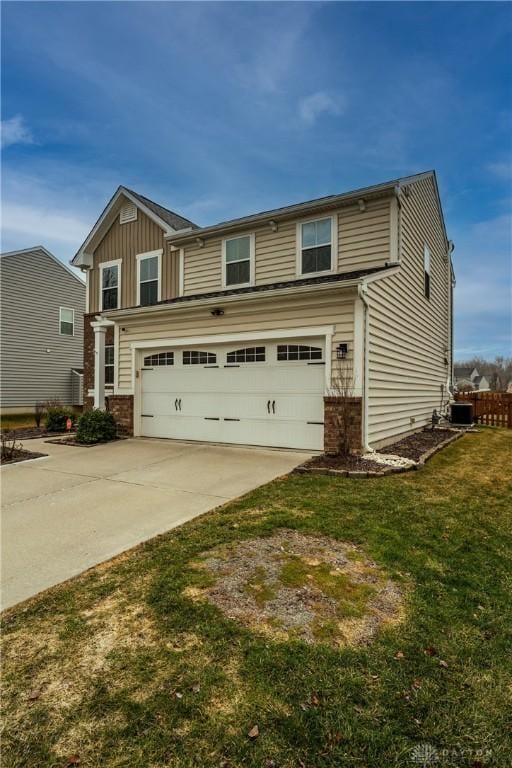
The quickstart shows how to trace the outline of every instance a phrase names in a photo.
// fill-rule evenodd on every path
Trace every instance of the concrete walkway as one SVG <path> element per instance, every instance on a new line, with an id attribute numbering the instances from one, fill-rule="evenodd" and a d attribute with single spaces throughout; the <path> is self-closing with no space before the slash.
<path id="1" fill-rule="evenodd" d="M 49 454 L 49 458 L 2 467 L 0 472 L 2 503 L 2 608 L 7 608 L 55 584 L 59 583 L 148 539 L 185 522 L 287 472 L 306 459 L 307 455 L 297 452 L 176 442 L 163 440 L 133 439 L 87 448 L 48 444 L 41 438 L 24 443 L 30 450 Z"/>

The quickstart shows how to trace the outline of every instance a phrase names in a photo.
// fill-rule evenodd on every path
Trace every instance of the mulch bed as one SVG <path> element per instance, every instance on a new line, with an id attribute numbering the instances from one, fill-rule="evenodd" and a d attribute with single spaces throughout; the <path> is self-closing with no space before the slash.
<path id="1" fill-rule="evenodd" d="M 0 462 L 2 466 L 21 462 L 28 460 L 47 456 L 47 454 L 40 453 L 23 450 L 15 450 L 12 458 L 4 458 L 2 455 L 0 458 Z"/>
<path id="2" fill-rule="evenodd" d="M 103 445 L 111 442 L 115 442 L 120 440 L 127 439 L 122 437 L 117 437 L 112 440 L 101 441 L 90 443 L 80 442 L 73 437 L 64 437 L 66 438 L 55 439 L 51 439 L 44 441 L 47 443 L 56 444 L 86 448 L 94 447 L 99 445 Z"/>
<path id="3" fill-rule="evenodd" d="M 453 430 L 449 429 L 434 429 L 412 434 L 383 449 L 381 453 L 398 455 L 416 461 L 420 461 L 421 457 L 428 451 L 442 443 L 455 434 Z"/>
<path id="4" fill-rule="evenodd" d="M 387 455 L 392 455 L 408 459 L 416 463 L 409 466 L 391 466 L 380 463 L 355 455 L 351 455 L 347 457 L 322 454 L 313 458 L 296 468 L 295 472 L 337 475 L 362 478 L 371 477 L 377 477 L 419 468 L 435 453 L 448 443 L 462 436 L 465 432 L 452 429 L 434 429 L 412 434 L 382 449 L 378 452 Z"/>
<path id="5" fill-rule="evenodd" d="M 18 428 L 2 428 L 2 434 L 15 434 L 17 439 L 30 439 L 41 438 L 47 436 L 58 436 L 69 433 L 65 432 L 50 432 L 44 427 L 22 427 Z"/>

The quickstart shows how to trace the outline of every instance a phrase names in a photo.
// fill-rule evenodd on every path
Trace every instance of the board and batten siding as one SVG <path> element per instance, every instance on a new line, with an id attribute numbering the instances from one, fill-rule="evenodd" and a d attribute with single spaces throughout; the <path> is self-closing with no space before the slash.
<path id="1" fill-rule="evenodd" d="M 2 409 L 26 407 L 31 410 L 37 401 L 56 399 L 66 405 L 72 402 L 72 368 L 82 369 L 83 363 L 83 318 L 85 307 L 85 284 L 71 275 L 68 270 L 42 251 L 31 251 L 0 257 L 1 305 L 1 372 L 0 395 Z M 75 309 L 74 336 L 60 335 L 59 307 Z"/>
<path id="2" fill-rule="evenodd" d="M 390 197 L 367 202 L 365 211 L 359 210 L 358 204 L 342 208 L 336 212 L 338 224 L 338 256 L 337 271 L 344 272 L 381 266 L 390 259 Z M 255 232 L 255 284 L 259 285 L 297 279 L 297 245 L 296 240 L 297 220 L 279 222 L 277 233 L 273 232 L 267 224 L 228 235 L 232 237 Z M 184 295 L 193 295 L 222 289 L 222 238 L 218 236 L 207 239 L 202 247 L 195 243 L 186 245 L 184 249 Z M 332 211 L 315 214 L 315 218 L 332 215 Z"/>
<path id="3" fill-rule="evenodd" d="M 268 332 L 268 339 L 277 330 L 304 328 L 306 338 L 308 326 L 335 325 L 331 354 L 334 362 L 336 344 L 343 342 L 352 343 L 354 318 L 354 295 L 347 289 L 313 297 L 261 298 L 256 301 L 246 301 L 237 306 L 225 306 L 225 316 L 218 318 L 212 317 L 208 308 L 190 308 L 190 310 L 162 312 L 147 318 L 137 317 L 123 319 L 119 335 L 118 362 L 118 393 L 132 393 L 132 342 L 154 341 L 156 349 L 160 340 L 182 338 L 185 345 L 187 337 L 191 337 L 261 331 Z"/>
<path id="4" fill-rule="evenodd" d="M 121 259 L 121 308 L 136 306 L 137 300 L 137 266 L 136 255 L 164 248 L 164 234 L 162 229 L 139 209 L 137 213 L 137 220 L 120 225 L 118 214 L 94 252 L 94 268 L 89 271 L 89 312 L 99 312 L 99 286 L 100 264 Z M 162 299 L 173 297 L 171 286 L 173 281 L 171 253 L 164 251 L 162 258 Z"/>
<path id="5" fill-rule="evenodd" d="M 446 243 L 433 180 L 426 178 L 409 185 L 409 196 L 401 196 L 400 233 L 400 268 L 399 273 L 368 285 L 368 300 L 370 308 L 369 343 L 369 370 L 368 437 L 371 445 L 384 444 L 396 436 L 430 423 L 433 409 L 439 409 L 441 401 L 441 386 L 446 387 L 449 376 L 449 367 L 444 360 L 450 357 L 449 300 L 451 275 Z M 423 260 L 425 243 L 431 252 L 431 296 L 429 301 L 424 294 L 424 277 Z"/>

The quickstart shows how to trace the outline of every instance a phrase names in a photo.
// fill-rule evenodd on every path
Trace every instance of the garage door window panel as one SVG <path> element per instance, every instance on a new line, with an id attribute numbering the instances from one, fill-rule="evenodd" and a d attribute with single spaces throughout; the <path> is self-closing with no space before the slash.
<path id="1" fill-rule="evenodd" d="M 183 352 L 183 365 L 206 365 L 215 364 L 217 361 L 217 357 L 215 353 L 197 350 L 187 350 Z"/>
<path id="2" fill-rule="evenodd" d="M 144 358 L 144 367 L 167 366 L 174 364 L 174 352 L 165 352 L 151 355 Z"/>
<path id="3" fill-rule="evenodd" d="M 265 362 L 266 356 L 265 347 L 251 347 L 227 352 L 227 363 L 238 363 L 261 362 Z"/>
<path id="4" fill-rule="evenodd" d="M 322 360 L 322 348 L 303 345 L 286 344 L 277 346 L 277 361 L 305 361 Z"/>

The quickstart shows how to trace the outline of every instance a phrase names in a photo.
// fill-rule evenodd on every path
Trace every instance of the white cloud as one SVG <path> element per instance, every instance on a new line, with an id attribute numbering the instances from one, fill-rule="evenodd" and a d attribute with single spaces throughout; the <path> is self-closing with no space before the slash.
<path id="1" fill-rule="evenodd" d="M 302 121 L 309 125 L 314 124 L 319 116 L 323 113 L 338 115 L 342 113 L 345 105 L 339 97 L 335 98 L 324 91 L 318 91 L 300 100 L 299 106 L 299 114 Z"/>
<path id="2" fill-rule="evenodd" d="M 512 161 L 498 161 L 486 164 L 486 170 L 492 175 L 500 179 L 510 182 L 512 181 Z"/>
<path id="3" fill-rule="evenodd" d="M 82 239 L 90 228 L 90 222 L 83 220 L 73 213 L 51 211 L 46 208 L 6 202 L 3 206 L 2 213 L 2 228 L 5 233 L 23 235 L 26 240 L 43 244 L 50 239 L 74 245 Z"/>
<path id="4" fill-rule="evenodd" d="M 17 115 L 1 122 L 1 144 L 2 148 L 15 144 L 30 144 L 34 143 L 34 139 L 32 133 L 26 124 L 24 119 L 21 115 Z"/>

